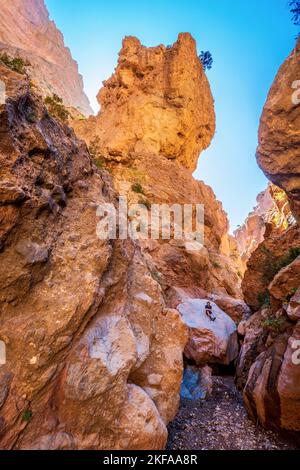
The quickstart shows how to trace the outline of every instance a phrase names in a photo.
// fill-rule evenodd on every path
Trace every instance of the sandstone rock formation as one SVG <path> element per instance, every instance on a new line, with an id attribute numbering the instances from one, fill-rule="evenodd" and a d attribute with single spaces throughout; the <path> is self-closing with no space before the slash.
<path id="1" fill-rule="evenodd" d="M 189 328 L 189 339 L 185 348 L 185 355 L 188 359 L 192 359 L 197 365 L 204 365 L 208 363 L 218 363 L 227 365 L 237 358 L 238 352 L 236 326 L 232 319 L 215 304 L 212 303 L 214 317 L 216 317 L 215 321 L 211 321 L 205 313 L 205 306 L 208 300 L 192 299 L 178 305 L 177 309 L 181 314 L 186 324 Z"/>
<path id="2" fill-rule="evenodd" d="M 50 21 L 47 9 L 43 0 L 0 0 L 0 54 L 7 53 L 13 57 L 19 57 L 31 64 L 26 70 L 33 81 L 45 96 L 56 94 L 64 100 L 65 105 L 77 108 L 84 115 L 94 114 L 83 89 L 83 81 L 78 72 L 78 65 L 73 59 L 69 49 L 65 47 L 63 37 L 53 21 Z"/>
<path id="3" fill-rule="evenodd" d="M 267 348 L 265 352 L 261 353 L 251 367 L 248 377 L 244 392 L 245 405 L 252 416 L 255 420 L 259 420 L 264 426 L 278 430 L 283 429 L 287 431 L 300 431 L 300 419 L 299 396 L 300 379 L 299 366 L 293 359 L 293 355 L 295 355 L 295 345 L 300 339 L 299 322 L 292 328 L 288 329 L 276 338 L 272 345 Z"/>
<path id="4" fill-rule="evenodd" d="M 97 96 L 102 107 L 99 116 L 73 123 L 76 133 L 87 142 L 98 164 L 108 169 L 113 176 L 114 186 L 119 194 L 127 197 L 128 204 L 145 203 L 148 207 L 152 204 L 204 204 L 204 246 L 192 250 L 188 239 L 173 240 L 142 240 L 141 244 L 151 270 L 166 292 L 173 287 L 189 288 L 196 291 L 200 288 L 210 293 L 241 298 L 240 279 L 238 273 L 237 252 L 228 236 L 229 223 L 221 204 L 217 201 L 211 188 L 193 179 L 191 170 L 195 169 L 199 153 L 209 145 L 215 131 L 215 119 L 213 101 L 208 81 L 197 54 L 195 42 L 189 33 L 180 34 L 174 46 L 147 48 L 141 45 L 138 39 L 131 37 L 125 38 L 115 73 L 104 85 Z"/>
<path id="5" fill-rule="evenodd" d="M 32 90 L 27 79 L 0 66 L 0 79 L 6 83 L 7 101 L 0 108 L 0 224 L 0 339 L 6 346 L 7 363 L 0 366 L 0 448 L 5 449 L 163 449 L 167 438 L 166 424 L 177 412 L 182 371 L 182 353 L 186 340 L 186 329 L 177 311 L 166 308 L 160 286 L 150 273 L 138 243 L 131 240 L 100 240 L 96 235 L 97 218 L 96 209 L 99 204 L 117 201 L 109 176 L 94 165 L 84 143 L 77 140 L 72 130 L 50 117 L 40 98 Z"/>
<path id="6" fill-rule="evenodd" d="M 245 302 L 251 307 L 253 311 L 258 310 L 266 299 L 266 295 L 270 284 L 273 280 L 275 275 L 283 268 L 287 267 L 300 253 L 300 229 L 298 225 L 294 225 L 284 232 L 279 234 L 270 234 L 258 247 L 252 254 L 248 262 L 247 267 L 242 284 Z"/>
<path id="7" fill-rule="evenodd" d="M 283 232 L 291 225 L 295 222 L 289 206 L 288 200 L 284 191 L 272 184 L 269 184 L 266 190 L 259 194 L 257 198 L 257 205 L 247 218 L 243 225 L 237 229 L 234 233 L 235 238 L 237 242 L 238 248 L 241 255 L 242 265 L 241 269 L 243 274 L 246 270 L 248 261 L 251 255 L 263 241 L 266 233 L 271 230 L 278 233 Z"/>
<path id="8" fill-rule="evenodd" d="M 259 145 L 257 153 L 257 160 L 259 165 L 270 180 L 285 191 L 289 199 L 292 209 L 299 222 L 300 211 L 300 135 L 299 91 L 300 69 L 300 40 L 299 38 L 296 47 L 289 57 L 281 67 L 270 91 L 261 120 L 259 132 Z"/>
<path id="9" fill-rule="evenodd" d="M 236 382 L 238 386 L 243 389 L 246 408 L 255 421 L 259 421 L 263 426 L 279 430 L 300 432 L 300 392 L 299 343 L 300 333 L 299 308 L 300 266 L 299 189 L 300 185 L 299 172 L 300 153 L 299 140 L 300 108 L 292 99 L 294 81 L 300 78 L 300 41 L 297 46 L 289 58 L 281 68 L 270 92 L 262 117 L 260 129 L 260 142 L 257 154 L 259 164 L 271 181 L 276 184 L 286 192 L 295 218 L 292 225 L 283 230 L 267 224 L 264 239 L 250 256 L 242 286 L 246 301 L 256 313 L 239 327 L 239 332 L 244 338 L 238 362 Z"/>
<path id="10" fill-rule="evenodd" d="M 181 397 L 187 399 L 191 400 L 195 400 L 204 399 L 211 395 L 213 386 L 212 379 L 212 369 L 208 365 L 200 367 L 188 365 L 185 369 L 181 389 Z"/>

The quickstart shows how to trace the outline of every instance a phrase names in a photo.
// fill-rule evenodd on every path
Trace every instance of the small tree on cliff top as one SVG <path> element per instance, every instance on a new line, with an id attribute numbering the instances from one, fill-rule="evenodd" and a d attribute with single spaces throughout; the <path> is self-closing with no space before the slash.
<path id="1" fill-rule="evenodd" d="M 199 57 L 205 71 L 211 69 L 213 64 L 213 60 L 212 55 L 209 51 L 201 51 L 200 55 Z"/>
<path id="2" fill-rule="evenodd" d="M 294 25 L 299 26 L 300 26 L 300 1 L 298 0 L 290 0 L 289 2 L 289 6 L 292 14 L 293 16 L 292 18 Z"/>

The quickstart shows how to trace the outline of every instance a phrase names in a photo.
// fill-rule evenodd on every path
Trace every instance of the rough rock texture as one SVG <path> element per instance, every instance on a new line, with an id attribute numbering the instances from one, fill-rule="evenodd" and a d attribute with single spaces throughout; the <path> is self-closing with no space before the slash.
<path id="1" fill-rule="evenodd" d="M 300 287 L 296 292 L 294 296 L 291 298 L 289 306 L 287 310 L 287 314 L 291 320 L 297 321 L 300 320 Z"/>
<path id="2" fill-rule="evenodd" d="M 117 156 L 119 160 L 126 159 L 131 152 L 139 154 L 155 154 L 171 160 L 176 160 L 189 169 L 195 170 L 200 152 L 208 147 L 215 131 L 215 119 L 213 101 L 208 81 L 198 57 L 195 42 L 189 34 L 180 34 L 176 43 L 171 47 L 160 46 L 151 48 L 144 47 L 136 37 L 126 37 L 123 42 L 123 47 L 120 53 L 118 65 L 112 77 L 106 81 L 98 96 L 101 112 L 95 119 L 97 129 L 90 129 L 89 122 L 85 123 L 88 141 L 95 136 L 99 137 L 103 153 L 108 156 Z"/>
<path id="3" fill-rule="evenodd" d="M 258 247 L 252 254 L 248 262 L 244 278 L 242 282 L 242 286 L 245 302 L 255 311 L 259 309 L 265 299 L 264 298 L 270 284 L 280 269 L 287 266 L 293 260 L 292 255 L 294 250 L 300 250 L 300 229 L 298 225 L 294 225 L 285 232 L 278 234 L 271 233 Z"/>
<path id="4" fill-rule="evenodd" d="M 209 363 L 229 364 L 238 356 L 238 350 L 236 326 L 232 319 L 215 304 L 211 303 L 213 310 L 213 314 L 217 320 L 211 321 L 205 313 L 205 306 L 208 300 L 192 299 L 177 306 L 177 308 L 189 328 L 189 339 L 184 351 L 187 358 L 192 360 L 198 365 L 203 365 Z"/>
<path id="5" fill-rule="evenodd" d="M 32 65 L 26 69 L 30 76 L 45 96 L 55 94 L 61 97 L 66 105 L 77 108 L 82 114 L 87 115 L 93 114 L 88 99 L 83 90 L 83 81 L 78 72 L 78 65 L 73 59 L 69 49 L 65 47 L 63 37 L 53 21 L 49 21 L 49 15 L 44 0 L 0 0 L 0 54 L 6 52 L 13 57 L 20 57 Z"/>
<path id="6" fill-rule="evenodd" d="M 242 274 L 246 271 L 248 261 L 251 255 L 257 248 L 259 244 L 263 242 L 265 234 L 271 230 L 277 233 L 282 233 L 291 225 L 295 222 L 290 209 L 287 197 L 284 191 L 272 184 L 269 184 L 266 190 L 259 194 L 257 198 L 257 205 L 249 215 L 243 225 L 234 232 L 234 236 L 236 240 L 241 257 L 242 263 Z"/>
<path id="7" fill-rule="evenodd" d="M 288 331 L 279 336 L 272 345 L 265 352 L 260 355 L 251 367 L 246 385 L 244 389 L 244 398 L 246 407 L 254 419 L 258 419 L 264 426 L 273 428 L 278 430 L 282 429 L 290 431 L 300 431 L 300 410 L 299 406 L 300 398 L 299 392 L 300 380 L 299 364 L 293 363 L 292 357 L 295 352 L 293 347 L 294 341 L 299 341 L 300 335 L 300 326 L 298 323 L 292 331 Z"/>
<path id="8" fill-rule="evenodd" d="M 285 310 L 279 310 L 274 317 L 270 308 L 258 312 L 247 321 L 245 327 L 243 344 L 240 353 L 236 373 L 236 385 L 243 390 L 245 405 L 250 415 L 255 421 L 259 420 L 263 426 L 277 430 L 300 431 L 299 394 L 300 379 L 299 364 L 294 361 L 298 358 L 296 343 L 299 339 L 299 322 L 295 324 L 287 318 Z M 295 296 L 292 306 L 288 306 L 288 310 L 299 308 L 299 304 Z"/>
<path id="9" fill-rule="evenodd" d="M 182 382 L 180 395 L 182 399 L 196 400 L 200 399 L 204 400 L 211 395 L 213 383 L 212 382 L 212 369 L 208 365 L 200 367 L 187 365 L 185 368 Z"/>
<path id="10" fill-rule="evenodd" d="M 241 395 L 235 387 L 232 376 L 213 376 L 213 394 L 205 400 L 182 400 L 182 405 L 176 418 L 169 427 L 169 439 L 167 449 L 171 451 L 218 451 L 222 450 L 229 451 L 250 451 L 299 450 L 299 443 L 289 440 L 275 432 L 267 430 L 249 418 L 245 409 Z"/>
<path id="11" fill-rule="evenodd" d="M 294 102 L 293 90 L 295 86 L 294 81 L 299 80 L 300 70 L 300 41 L 297 46 L 280 70 L 270 92 L 261 120 L 260 133 L 260 141 L 257 154 L 258 163 L 270 180 L 286 192 L 295 218 L 293 225 L 285 230 L 275 230 L 271 223 L 267 224 L 264 239 L 250 257 L 242 286 L 246 301 L 256 313 L 247 321 L 239 326 L 240 337 L 244 337 L 238 363 L 236 380 L 237 384 L 243 391 L 245 405 L 251 417 L 266 427 L 296 433 L 299 439 L 300 423 L 300 341 L 299 303 L 300 271 L 300 233 L 299 222 L 300 152 L 300 106 Z"/>
<path id="12" fill-rule="evenodd" d="M 215 128 L 214 106 L 209 84 L 197 54 L 195 42 L 189 33 L 181 34 L 173 46 L 148 48 L 141 45 L 138 39 L 131 37 L 125 38 L 115 73 L 104 85 L 99 94 L 101 109 L 99 116 L 73 123 L 76 133 L 88 143 L 96 160 L 111 172 L 117 192 L 127 198 L 129 205 L 143 202 L 147 204 L 204 204 L 204 246 L 192 251 L 187 239 L 177 240 L 144 240 L 141 244 L 151 270 L 166 291 L 172 286 L 201 288 L 207 292 L 241 298 L 240 279 L 238 273 L 237 250 L 228 235 L 229 226 L 227 216 L 210 187 L 193 179 L 191 171 L 195 168 L 200 151 L 208 146 L 213 136 Z"/>
<path id="13" fill-rule="evenodd" d="M 223 294 L 209 294 L 200 288 L 193 287 L 189 288 L 171 287 L 166 294 L 167 303 L 173 308 L 177 308 L 178 305 L 192 299 L 207 299 L 213 302 L 222 310 L 237 324 L 243 320 L 248 319 L 251 314 L 251 310 L 243 300 L 234 298 Z"/>
<path id="14" fill-rule="evenodd" d="M 95 167 L 84 143 L 77 140 L 73 131 L 50 117 L 38 96 L 34 95 L 27 80 L 5 68 L 0 68 L 0 79 L 5 81 L 7 89 L 7 103 L 0 106 L 0 247 L 0 340 L 6 345 L 7 363 L 0 367 L 0 448 L 8 449 L 163 449 L 167 438 L 166 423 L 176 414 L 182 373 L 182 353 L 186 340 L 186 329 L 178 313 L 165 307 L 160 286 L 150 274 L 138 244 L 130 240 L 120 241 L 99 240 L 96 234 L 96 209 L 99 203 L 114 202 L 116 198 L 108 175 Z M 35 115 L 34 122 L 27 120 L 29 111 Z"/>
<path id="15" fill-rule="evenodd" d="M 293 292 L 294 294 L 300 285 L 300 255 L 295 260 L 286 267 L 281 270 L 274 278 L 272 282 L 269 287 L 269 291 L 272 297 L 276 299 L 283 302 L 290 297 Z"/>
<path id="16" fill-rule="evenodd" d="M 289 199 L 292 210 L 299 221 L 300 215 L 300 117 L 299 92 L 300 68 L 300 38 L 296 47 L 280 69 L 271 89 L 262 115 L 259 133 L 259 145 L 257 153 L 257 160 L 259 165 L 269 179 L 275 184 L 285 191 Z"/>

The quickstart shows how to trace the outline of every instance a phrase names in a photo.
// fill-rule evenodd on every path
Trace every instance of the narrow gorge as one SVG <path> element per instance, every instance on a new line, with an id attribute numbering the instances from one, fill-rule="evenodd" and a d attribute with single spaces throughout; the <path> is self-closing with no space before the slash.
<path id="1" fill-rule="evenodd" d="M 193 177 L 201 153 L 209 147 L 216 132 L 214 98 L 192 34 L 181 32 L 172 46 L 144 47 L 137 37 L 125 36 L 114 73 L 103 84 L 98 94 L 99 114 L 93 115 L 78 69 L 60 33 L 50 18 L 43 0 L 0 1 L 0 83 L 4 83 L 5 99 L 0 102 L 0 346 L 5 352 L 5 360 L 0 361 L 0 450 L 218 450 L 298 449 L 300 442 L 300 106 L 293 101 L 293 83 L 300 79 L 300 41 L 280 69 L 269 94 L 260 122 L 257 162 L 270 182 L 247 219 L 231 236 L 228 217 L 212 188 Z M 148 221 L 155 207 L 203 206 L 203 244 L 194 237 L 198 214 L 191 210 L 192 225 L 176 238 L 176 219 L 170 215 L 170 236 L 99 238 L 99 207 L 113 207 L 118 213 L 123 202 L 144 212 Z M 130 223 L 143 232 L 137 210 L 129 215 Z M 119 217 L 116 232 L 120 234 L 122 221 Z"/>

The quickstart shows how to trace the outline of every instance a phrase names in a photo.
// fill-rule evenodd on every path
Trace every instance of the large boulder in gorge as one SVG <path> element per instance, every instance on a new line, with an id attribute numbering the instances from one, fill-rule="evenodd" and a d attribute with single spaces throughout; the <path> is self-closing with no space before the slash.
<path id="1" fill-rule="evenodd" d="M 101 240 L 96 235 L 97 222 L 96 209 L 100 204 L 117 202 L 108 174 L 96 168 L 83 142 L 77 140 L 73 131 L 50 116 L 43 104 L 43 100 L 34 92 L 26 78 L 0 66 L 0 79 L 6 83 L 7 100 L 0 107 L 0 218 L 1 222 L 0 243 L 0 341 L 6 345 L 6 363 L 0 366 L 0 449 L 164 449 L 167 437 L 166 424 L 177 412 L 183 366 L 182 352 L 186 342 L 186 328 L 177 311 L 166 308 L 160 286 L 150 273 L 138 243 L 131 240 Z"/>
<path id="2" fill-rule="evenodd" d="M 195 41 L 189 33 L 181 33 L 173 46 L 144 47 L 137 38 L 129 37 L 124 39 L 117 66 L 111 78 L 104 82 L 98 96 L 101 107 L 99 114 L 86 120 L 74 121 L 72 125 L 79 137 L 85 140 L 99 165 L 109 169 L 112 175 L 116 191 L 127 198 L 128 206 L 142 202 L 148 210 L 152 204 L 166 204 L 171 208 L 175 204 L 204 204 L 204 243 L 192 249 L 188 238 L 192 231 L 179 239 L 141 240 L 142 250 L 154 275 L 166 291 L 170 287 L 199 287 L 207 291 L 237 298 L 242 298 L 236 247 L 228 235 L 229 225 L 226 213 L 210 187 L 192 177 L 192 172 L 196 166 L 200 152 L 210 144 L 215 131 L 214 105 L 209 83 L 197 53 Z"/>
<path id="3" fill-rule="evenodd" d="M 238 349 L 236 325 L 230 317 L 215 304 L 211 303 L 213 310 L 213 316 L 216 318 L 214 322 L 205 314 L 205 307 L 208 301 L 204 299 L 190 299 L 177 306 L 177 308 L 189 329 L 189 339 L 184 351 L 185 356 L 190 359 L 198 365 L 203 365 L 209 363 L 229 364 L 237 358 L 238 353 Z"/>
<path id="4" fill-rule="evenodd" d="M 300 60 L 300 39 L 299 37 L 296 47 L 280 69 L 270 91 L 261 119 L 259 134 L 259 144 L 257 152 L 257 160 L 259 165 L 269 179 L 270 180 L 285 191 L 289 199 L 292 211 L 299 221 L 300 215 L 300 120 L 299 94 Z"/>
<path id="5" fill-rule="evenodd" d="M 181 388 L 181 398 L 191 400 L 196 400 L 200 399 L 203 400 L 209 396 L 212 392 L 213 385 L 212 380 L 212 369 L 208 365 L 200 367 L 196 366 L 187 365 L 185 368 Z"/>
<path id="6" fill-rule="evenodd" d="M 299 140 L 300 119 L 299 102 L 295 102 L 300 71 L 300 40 L 295 49 L 279 71 L 268 97 L 261 120 L 257 158 L 260 166 L 270 180 L 286 192 L 294 219 L 289 218 L 289 227 L 285 230 L 274 229 L 274 224 L 268 222 L 264 235 L 264 239 L 250 257 L 242 285 L 246 301 L 256 313 L 239 330 L 245 335 L 238 362 L 236 380 L 239 387 L 243 389 L 244 403 L 253 420 L 258 421 L 265 427 L 278 430 L 291 431 L 299 436 L 300 426 L 300 373 L 299 346 L 300 342 L 299 301 L 299 266 L 300 244 L 299 213 L 300 203 L 299 194 L 300 178 L 299 157 L 300 153 Z"/>

